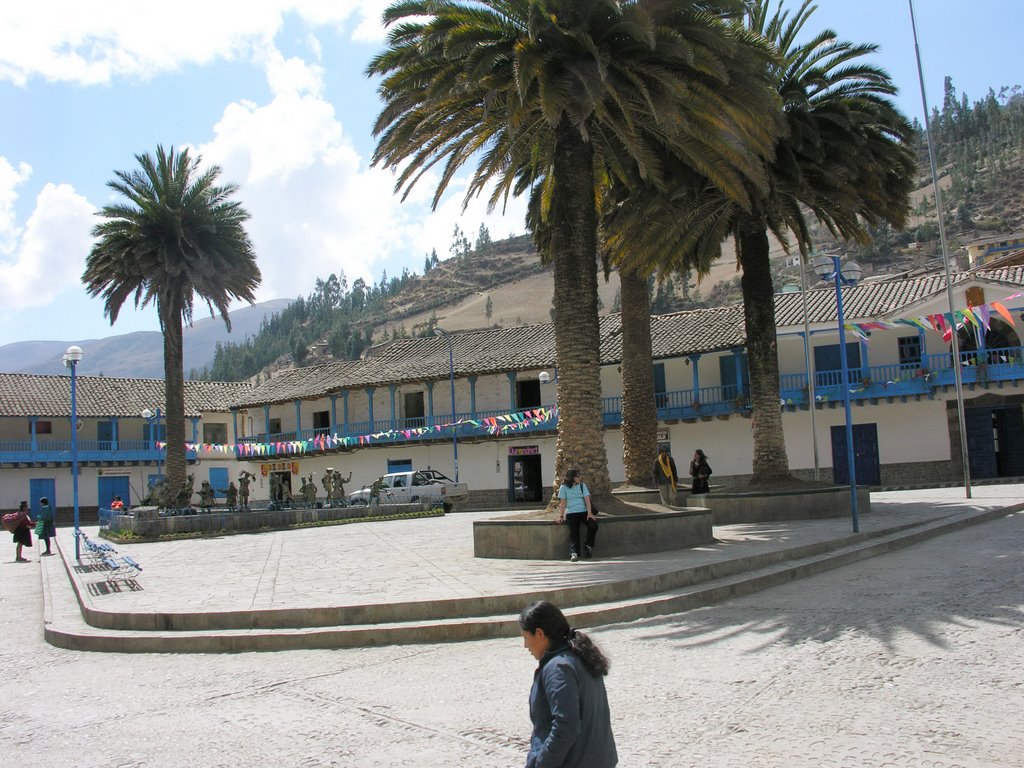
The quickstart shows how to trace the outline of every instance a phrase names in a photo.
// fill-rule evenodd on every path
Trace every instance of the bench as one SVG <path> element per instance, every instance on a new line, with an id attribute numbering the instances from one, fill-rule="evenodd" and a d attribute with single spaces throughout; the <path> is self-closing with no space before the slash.
<path id="1" fill-rule="evenodd" d="M 123 556 L 119 557 L 111 556 L 103 559 L 103 565 L 107 567 L 106 579 L 111 582 L 118 580 L 131 581 L 142 571 L 142 566 L 130 556 Z"/>

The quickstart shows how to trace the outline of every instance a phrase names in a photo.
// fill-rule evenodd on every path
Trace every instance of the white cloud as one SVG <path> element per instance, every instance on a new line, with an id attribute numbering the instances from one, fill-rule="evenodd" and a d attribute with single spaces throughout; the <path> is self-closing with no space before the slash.
<path id="1" fill-rule="evenodd" d="M 359 276 L 375 282 L 386 267 L 393 275 L 403 263 L 420 272 L 423 256 L 435 248 L 442 259 L 447 257 L 456 221 L 472 241 L 484 219 L 495 240 L 512 230 L 522 231 L 522 209 L 518 202 L 504 222 L 499 213 L 485 218 L 483 201 L 473 201 L 466 214 L 461 213 L 462 189 L 452 190 L 436 213 L 428 212 L 433 188 L 430 178 L 424 178 L 406 204 L 394 192 L 394 176 L 388 171 L 367 168 L 338 121 L 332 106 L 318 95 L 319 69 L 272 53 L 265 60 L 268 79 L 275 83 L 273 100 L 265 106 L 243 101 L 230 104 L 215 127 L 215 138 L 198 149 L 204 160 L 223 167 L 222 181 L 239 184 L 238 197 L 252 216 L 248 226 L 264 278 L 259 299 L 308 294 L 316 278 L 344 271 L 350 282 Z"/>
<path id="2" fill-rule="evenodd" d="M 274 38 L 290 14 L 310 25 L 340 27 L 348 21 L 356 25 L 357 41 L 379 41 L 383 36 L 379 15 L 387 3 L 382 0 L 263 0 L 254 3 L 249 0 L 180 0 L 172 6 L 128 0 L 107 0 L 101 3 L 84 3 L 79 0 L 37 0 L 27 3 L 13 1 L 0 4 L 0 79 L 23 85 L 32 77 L 90 85 L 110 83 L 115 78 L 145 79 L 190 64 L 206 64 L 218 59 L 230 60 L 249 55 Z"/>
<path id="3" fill-rule="evenodd" d="M 21 233 L 16 221 L 15 203 L 18 198 L 17 188 L 30 177 L 32 169 L 27 163 L 20 163 L 16 170 L 5 157 L 0 156 L 0 256 L 8 256 L 12 254 Z"/>
<path id="4" fill-rule="evenodd" d="M 36 198 L 36 204 L 23 229 L 18 231 L 13 247 L 0 263 L 0 304 L 6 316 L 28 308 L 46 306 L 67 289 L 80 288 L 80 279 L 91 242 L 90 231 L 94 223 L 94 208 L 68 184 L 46 184 Z"/>

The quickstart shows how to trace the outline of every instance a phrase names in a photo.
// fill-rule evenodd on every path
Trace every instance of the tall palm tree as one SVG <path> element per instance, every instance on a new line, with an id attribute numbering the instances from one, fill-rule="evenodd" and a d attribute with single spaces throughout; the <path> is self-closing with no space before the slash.
<path id="1" fill-rule="evenodd" d="M 885 72 L 863 61 L 877 46 L 840 42 L 834 32 L 826 29 L 802 43 L 797 40 L 815 7 L 805 0 L 791 19 L 780 1 L 772 14 L 772 0 L 751 0 L 746 24 L 778 48 L 778 60 L 769 64 L 768 76 L 781 99 L 786 127 L 765 170 L 770 183 L 762 192 L 751 190 L 752 207 L 745 209 L 718 193 L 708 181 L 689 179 L 665 195 L 648 185 L 632 200 L 632 216 L 623 205 L 616 225 L 618 242 L 631 244 L 632 251 L 621 256 L 641 270 L 694 261 L 694 252 L 717 252 L 726 234 L 735 237 L 743 296 L 753 412 L 753 483 L 772 483 L 790 478 L 781 419 L 774 302 L 769 255 L 769 231 L 788 246 L 791 234 L 804 257 L 812 245 L 807 213 L 825 225 L 834 236 L 863 242 L 870 227 L 886 222 L 899 228 L 906 219 L 915 170 L 912 126 L 889 99 L 897 90 Z"/>
<path id="2" fill-rule="evenodd" d="M 97 214 L 105 220 L 93 228 L 94 243 L 87 259 L 83 281 L 90 295 L 103 297 L 105 313 L 114 324 L 125 301 L 133 295 L 136 309 L 155 303 L 164 340 L 165 400 L 167 442 L 166 465 L 166 488 L 178 490 L 186 481 L 184 394 L 182 343 L 183 322 L 191 324 L 195 294 L 204 300 L 213 316 L 215 307 L 230 331 L 229 304 L 237 298 L 253 304 L 261 278 L 251 243 L 243 225 L 250 216 L 241 205 L 230 199 L 237 189 L 235 185 L 216 185 L 220 170 L 216 165 L 200 171 L 200 158 L 158 146 L 155 155 L 137 154 L 138 170 L 116 172 L 108 186 L 127 200 L 105 206 Z"/>
<path id="3" fill-rule="evenodd" d="M 583 466 L 595 494 L 610 491 L 602 422 L 597 305 L 597 199 L 610 179 L 635 175 L 657 186 L 663 185 L 660 148 L 670 147 L 733 198 L 748 203 L 748 179 L 763 175 L 747 147 L 763 148 L 774 143 L 778 125 L 762 116 L 773 111 L 776 96 L 763 86 L 763 72 L 768 53 L 758 39 L 722 17 L 743 10 L 742 0 L 713 2 L 645 0 L 411 0 L 390 6 L 383 18 L 391 27 L 387 48 L 370 63 L 367 74 L 383 77 L 379 91 L 385 104 L 374 128 L 379 140 L 373 161 L 398 170 L 397 188 L 405 193 L 426 173 L 442 163 L 434 198 L 435 206 L 460 168 L 474 161 L 466 199 L 491 187 L 491 207 L 511 195 L 530 193 L 531 225 L 541 253 L 553 264 L 559 421 L 554 483 L 569 465 Z"/>

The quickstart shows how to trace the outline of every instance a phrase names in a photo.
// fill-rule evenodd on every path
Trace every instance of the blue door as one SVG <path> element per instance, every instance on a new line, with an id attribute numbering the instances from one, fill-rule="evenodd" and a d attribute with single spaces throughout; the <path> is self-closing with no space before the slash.
<path id="1" fill-rule="evenodd" d="M 209 470 L 209 480 L 210 484 L 214 489 L 216 497 L 225 497 L 229 482 L 229 475 L 227 467 L 211 467 Z"/>
<path id="2" fill-rule="evenodd" d="M 853 424 L 854 468 L 858 485 L 880 485 L 880 465 L 876 424 Z M 833 466 L 833 482 L 839 485 L 849 484 L 849 479 L 846 438 L 846 424 L 831 427 L 831 435 Z"/>
<path id="3" fill-rule="evenodd" d="M 655 363 L 652 368 L 653 382 L 653 388 L 655 396 L 656 408 L 660 409 L 668 406 L 668 399 L 666 394 L 666 382 L 665 367 L 663 363 Z"/>
<path id="4" fill-rule="evenodd" d="M 721 389 L 723 401 L 730 402 L 740 399 L 746 399 L 749 395 L 749 371 L 747 363 L 747 354 L 744 352 L 738 356 L 740 367 L 740 382 L 737 384 L 737 356 L 733 354 L 722 355 L 718 358 L 719 362 Z"/>
<path id="5" fill-rule="evenodd" d="M 109 421 L 101 421 L 97 423 L 97 439 L 99 442 L 99 450 L 108 451 L 112 449 L 114 437 L 113 422 Z"/>
<path id="6" fill-rule="evenodd" d="M 44 497 L 48 500 L 51 507 L 56 511 L 57 507 L 57 502 L 55 492 L 55 480 L 52 478 L 33 478 L 29 480 L 29 502 L 34 520 L 40 508 L 39 500 Z"/>
<path id="7" fill-rule="evenodd" d="M 98 505 L 100 509 L 109 509 L 114 496 L 120 496 L 126 508 L 131 506 L 129 477 L 125 475 L 118 476 L 100 476 L 98 479 Z"/>
<path id="8" fill-rule="evenodd" d="M 969 408 L 965 410 L 965 429 L 967 437 L 970 474 L 971 478 L 976 479 L 993 478 L 999 475 L 994 434 L 993 408 L 981 408 Z"/>
<path id="9" fill-rule="evenodd" d="M 816 386 L 821 387 L 841 385 L 842 373 L 840 345 L 833 344 L 814 347 L 814 364 L 816 379 Z M 846 344 L 849 383 L 856 383 L 862 380 L 860 344 L 855 342 Z"/>

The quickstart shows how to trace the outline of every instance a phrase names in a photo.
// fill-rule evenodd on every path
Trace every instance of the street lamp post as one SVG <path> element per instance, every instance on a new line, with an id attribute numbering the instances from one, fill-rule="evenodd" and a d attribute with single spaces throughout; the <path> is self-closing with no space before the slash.
<path id="1" fill-rule="evenodd" d="M 846 341 L 844 312 L 842 294 L 842 285 L 855 285 L 861 277 L 862 269 L 854 262 L 849 262 L 841 268 L 839 256 L 822 254 L 815 258 L 813 263 L 816 274 L 824 280 L 833 280 L 835 286 L 838 320 L 840 354 L 845 421 L 848 476 L 850 486 L 852 526 L 854 532 L 859 532 L 859 526 L 852 422 Z"/>
<path id="2" fill-rule="evenodd" d="M 155 413 L 148 408 L 144 409 L 140 415 L 149 422 L 151 443 L 156 453 L 156 473 L 159 481 L 161 477 L 161 464 L 160 451 L 157 445 L 161 415 L 161 410 L 157 406 Z"/>
<path id="3" fill-rule="evenodd" d="M 450 390 L 453 443 L 454 480 L 457 484 L 459 480 L 457 431 L 455 405 L 454 364 L 452 335 L 447 331 L 436 326 L 433 334 L 446 338 L 449 355 Z"/>
<path id="4" fill-rule="evenodd" d="M 63 357 L 63 363 L 71 370 L 71 449 L 73 492 L 73 517 L 76 561 L 80 561 L 80 515 L 78 477 L 77 411 L 77 403 L 76 382 L 77 364 L 85 357 L 82 349 L 76 345 L 72 345 L 66 351 Z"/>

